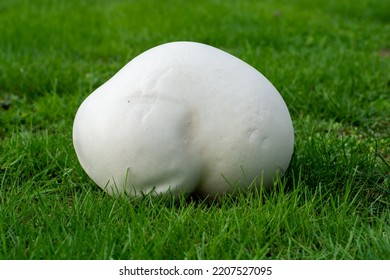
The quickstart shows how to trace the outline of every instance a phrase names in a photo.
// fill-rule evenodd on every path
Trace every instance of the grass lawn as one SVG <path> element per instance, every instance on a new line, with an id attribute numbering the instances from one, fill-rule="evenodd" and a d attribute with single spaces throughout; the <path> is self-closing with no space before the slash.
<path id="1" fill-rule="evenodd" d="M 389 184 L 390 136 L 390 7 L 388 0 L 272 1 L 219 1 L 161 1 L 89 0 L 49 1 L 1 0 L 0 8 L 0 259 L 390 259 L 390 188 Z M 103 192 L 87 177 L 78 162 L 72 144 L 72 124 L 77 108 L 86 97 L 136 55 L 156 45 L 176 40 L 188 40 L 206 43 L 227 51 L 252 65 L 265 75 L 280 92 L 289 108 L 295 129 L 295 154 L 285 177 L 275 183 L 275 190 L 271 192 L 262 191 L 225 197 L 214 203 L 182 199 L 174 201 L 169 197 L 155 198 L 148 196 L 136 199 L 114 199 Z"/>

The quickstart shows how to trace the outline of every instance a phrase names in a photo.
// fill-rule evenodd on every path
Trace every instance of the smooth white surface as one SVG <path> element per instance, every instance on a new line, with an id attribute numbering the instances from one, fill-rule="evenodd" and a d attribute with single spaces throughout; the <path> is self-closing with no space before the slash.
<path id="1" fill-rule="evenodd" d="M 80 106 L 74 122 L 73 139 L 76 152 L 82 166 L 91 179 L 111 194 L 124 192 L 130 195 L 149 192 L 164 193 L 168 190 L 174 194 L 194 192 L 210 196 L 232 191 L 237 184 L 246 189 L 252 181 L 261 180 L 262 173 L 264 185 L 270 187 L 278 169 L 287 170 L 293 152 L 294 133 L 288 109 L 281 96 L 270 82 L 255 69 L 232 55 L 210 46 L 191 42 L 173 42 L 150 49 L 132 60 L 108 81 L 91 94 Z"/>

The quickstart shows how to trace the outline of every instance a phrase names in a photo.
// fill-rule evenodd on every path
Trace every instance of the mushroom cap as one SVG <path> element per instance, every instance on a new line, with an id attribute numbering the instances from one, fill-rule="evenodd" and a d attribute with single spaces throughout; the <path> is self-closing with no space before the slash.
<path id="1" fill-rule="evenodd" d="M 253 182 L 262 182 L 265 187 L 270 187 L 277 173 L 287 169 L 293 153 L 294 143 L 294 132 L 287 106 L 276 89 L 260 72 L 241 60 L 221 50 L 204 44 L 192 42 L 172 42 L 155 47 L 134 58 L 109 80 L 88 96 L 77 111 L 73 128 L 73 142 L 80 164 L 91 179 L 98 185 L 112 195 L 125 193 L 132 196 L 152 192 L 159 194 L 170 192 L 175 195 L 194 192 L 204 195 L 213 196 L 232 191 L 237 187 L 245 190 Z"/>

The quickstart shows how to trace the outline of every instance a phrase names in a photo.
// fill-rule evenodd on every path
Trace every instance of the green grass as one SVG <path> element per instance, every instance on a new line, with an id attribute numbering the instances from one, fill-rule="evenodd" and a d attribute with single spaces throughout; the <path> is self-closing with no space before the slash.
<path id="1" fill-rule="evenodd" d="M 0 7 L 0 259 L 390 259 L 390 188 L 389 184 L 390 124 L 390 8 L 387 0 L 361 1 L 217 1 L 96 1 L 2 0 Z M 100 190 L 85 174 L 77 161 L 71 138 L 72 123 L 76 110 L 84 98 L 136 55 L 155 45 L 174 40 L 187 40 L 203 42 L 225 50 L 254 66 L 273 82 L 287 103 L 294 123 L 296 139 L 294 157 L 285 177 L 276 182 L 274 191 L 226 196 L 214 203 L 181 199 L 174 201 L 170 197 L 154 198 L 148 196 L 136 199 L 112 198 Z"/>

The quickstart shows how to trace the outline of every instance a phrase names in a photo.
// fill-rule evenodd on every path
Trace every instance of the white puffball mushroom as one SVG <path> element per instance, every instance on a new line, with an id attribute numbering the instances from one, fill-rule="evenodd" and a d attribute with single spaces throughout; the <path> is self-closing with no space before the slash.
<path id="1" fill-rule="evenodd" d="M 174 195 L 193 192 L 212 197 L 224 193 L 234 191 L 235 185 L 247 190 L 249 184 L 262 182 L 265 187 L 270 187 L 278 172 L 288 168 L 293 152 L 294 142 L 294 132 L 287 106 L 274 86 L 258 71 L 243 61 L 221 50 L 204 44 L 192 42 L 172 42 L 155 47 L 134 58 L 109 80 L 87 97 L 78 110 L 74 121 L 73 138 L 75 150 L 82 167 L 93 181 L 111 195 L 124 193 L 132 196 L 152 192 L 159 195 L 170 192 Z"/>

